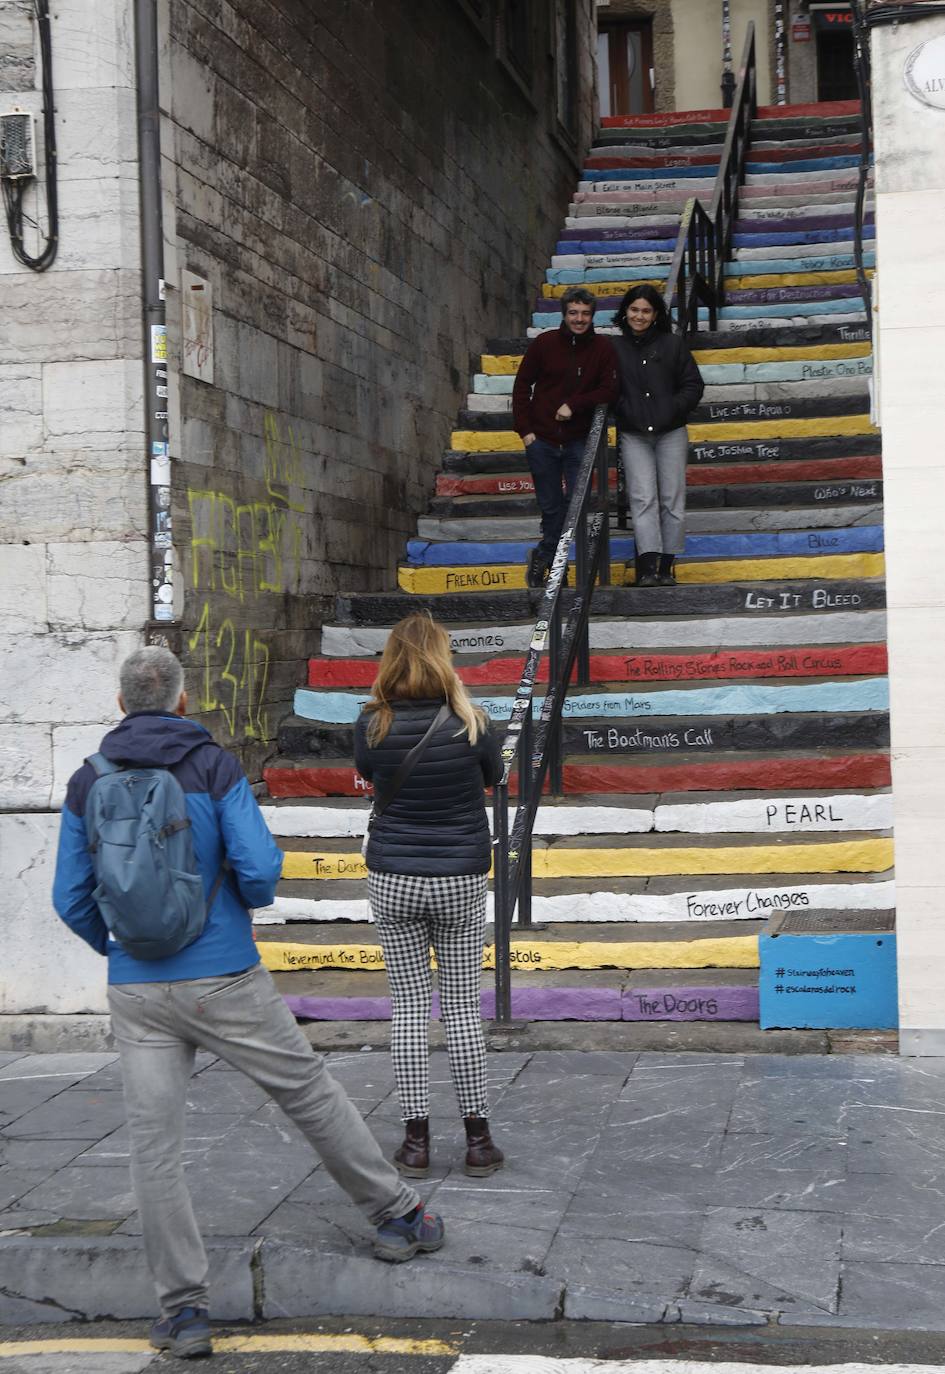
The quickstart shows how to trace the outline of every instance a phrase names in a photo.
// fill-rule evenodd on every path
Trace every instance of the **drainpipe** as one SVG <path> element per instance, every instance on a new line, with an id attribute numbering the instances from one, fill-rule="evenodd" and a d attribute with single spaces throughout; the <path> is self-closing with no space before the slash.
<path id="1" fill-rule="evenodd" d="M 722 37 L 723 71 L 721 82 L 722 107 L 728 109 L 733 107 L 736 81 L 732 66 L 732 53 L 730 0 L 722 0 Z"/>
<path id="2" fill-rule="evenodd" d="M 144 421 L 148 495 L 150 602 L 146 633 L 148 643 L 163 644 L 179 652 L 179 631 L 174 635 L 169 457 L 167 411 L 167 359 L 161 180 L 157 0 L 134 0 L 135 54 L 137 101 L 144 378 Z"/>
<path id="3" fill-rule="evenodd" d="M 774 0 L 774 35 L 775 57 L 775 99 L 773 103 L 784 106 L 787 102 L 786 43 L 786 17 L 784 0 Z"/>

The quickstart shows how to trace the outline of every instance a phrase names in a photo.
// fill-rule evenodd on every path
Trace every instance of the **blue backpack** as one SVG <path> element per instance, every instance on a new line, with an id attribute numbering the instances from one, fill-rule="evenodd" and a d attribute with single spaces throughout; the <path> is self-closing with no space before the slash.
<path id="1" fill-rule="evenodd" d="M 171 773 L 162 767 L 122 768 L 98 753 L 86 760 L 98 774 L 89 792 L 85 816 L 86 830 L 97 886 L 92 894 L 110 934 L 131 956 L 143 960 L 157 960 L 176 953 L 199 937 L 229 865 L 224 862 L 207 902 L 204 897 L 203 882 L 194 858 L 191 830 L 183 789 Z"/>

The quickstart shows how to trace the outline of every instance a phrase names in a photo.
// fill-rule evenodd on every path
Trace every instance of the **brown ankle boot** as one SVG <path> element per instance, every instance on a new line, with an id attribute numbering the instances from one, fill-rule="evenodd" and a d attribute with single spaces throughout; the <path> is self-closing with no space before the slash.
<path id="1" fill-rule="evenodd" d="M 488 1120 L 481 1117 L 465 1117 L 464 1122 L 467 1141 L 467 1150 L 464 1169 L 466 1175 L 474 1177 L 486 1177 L 501 1168 L 504 1162 L 504 1154 L 492 1141 Z"/>
<path id="2" fill-rule="evenodd" d="M 429 1124 L 428 1118 L 414 1118 L 405 1122 L 405 1137 L 403 1143 L 393 1156 L 393 1161 L 401 1175 L 419 1178 L 428 1176 L 430 1171 Z"/>

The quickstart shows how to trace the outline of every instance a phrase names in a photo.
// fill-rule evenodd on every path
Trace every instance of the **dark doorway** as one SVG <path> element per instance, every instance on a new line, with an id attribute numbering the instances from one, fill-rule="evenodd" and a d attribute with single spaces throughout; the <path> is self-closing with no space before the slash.
<path id="1" fill-rule="evenodd" d="M 831 5 L 817 3 L 812 6 L 816 43 L 817 69 L 817 97 L 819 101 L 839 101 L 857 99 L 859 94 L 854 67 L 853 17 L 849 3 Z"/>
<path id="2" fill-rule="evenodd" d="M 648 113 L 654 111 L 654 88 L 652 58 L 652 25 L 650 20 L 632 20 L 602 27 L 598 35 L 598 67 L 600 116 L 610 116 Z"/>

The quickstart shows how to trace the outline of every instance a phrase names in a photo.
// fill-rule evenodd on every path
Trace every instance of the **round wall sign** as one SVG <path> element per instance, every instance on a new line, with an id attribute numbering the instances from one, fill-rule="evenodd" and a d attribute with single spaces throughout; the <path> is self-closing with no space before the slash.
<path id="1" fill-rule="evenodd" d="M 923 103 L 933 108 L 945 110 L 945 35 L 940 35 L 917 46 L 908 56 L 904 69 L 904 82 L 910 93 Z"/>

